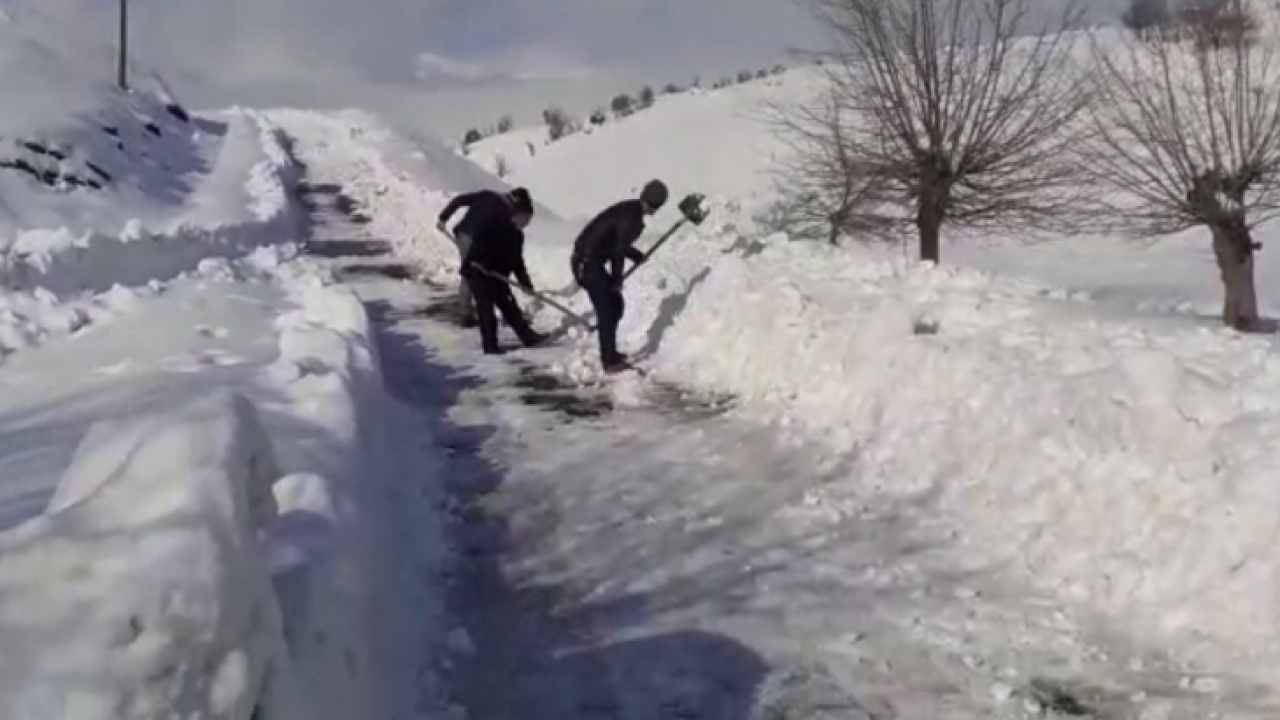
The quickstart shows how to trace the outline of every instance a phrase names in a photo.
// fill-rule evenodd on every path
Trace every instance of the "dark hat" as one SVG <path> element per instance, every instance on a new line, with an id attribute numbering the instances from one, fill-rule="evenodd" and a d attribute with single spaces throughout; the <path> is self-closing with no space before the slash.
<path id="1" fill-rule="evenodd" d="M 640 198 L 646 205 L 655 210 L 659 209 L 666 203 L 669 194 L 666 186 L 661 180 L 652 180 L 644 188 L 641 194 Z"/>
<path id="2" fill-rule="evenodd" d="M 522 187 L 518 187 L 511 191 L 509 196 L 517 213 L 532 215 L 534 214 L 534 209 L 532 200 L 528 190 Z"/>

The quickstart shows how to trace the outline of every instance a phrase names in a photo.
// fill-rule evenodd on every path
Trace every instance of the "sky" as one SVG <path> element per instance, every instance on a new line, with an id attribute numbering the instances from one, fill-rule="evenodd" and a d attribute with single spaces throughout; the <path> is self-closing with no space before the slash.
<path id="1" fill-rule="evenodd" d="M 800 0 L 130 0 L 135 61 L 160 70 L 194 107 L 227 105 L 366 106 L 446 136 L 511 113 L 524 122 L 534 121 L 548 104 L 557 103 L 581 113 L 643 83 L 688 83 L 696 74 L 708 79 L 739 69 L 768 66 L 789 60 L 789 50 L 819 45 L 823 37 Z M 59 9 L 79 33 L 113 38 L 116 0 L 0 0 Z M 1050 11 L 1063 0 L 1031 0 L 1041 11 Z"/>

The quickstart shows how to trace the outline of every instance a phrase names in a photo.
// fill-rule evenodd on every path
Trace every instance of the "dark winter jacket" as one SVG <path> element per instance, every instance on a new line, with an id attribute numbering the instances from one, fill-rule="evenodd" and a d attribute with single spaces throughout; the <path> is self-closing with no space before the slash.
<path id="1" fill-rule="evenodd" d="M 503 222 L 510 223 L 513 215 L 512 207 L 506 198 L 497 192 L 484 190 L 457 196 L 447 205 L 438 218 L 441 223 L 447 224 L 459 210 L 466 209 L 466 214 L 454 230 L 455 235 L 464 235 L 474 238 L 483 233 L 490 227 Z"/>
<path id="2" fill-rule="evenodd" d="M 642 262 L 646 256 L 632 245 L 644 231 L 644 206 L 640 200 L 627 200 L 614 205 L 601 213 L 589 223 L 576 240 L 571 260 L 574 276 L 580 280 L 588 275 L 607 274 L 611 283 L 616 287 L 622 285 L 625 257 L 637 263 Z"/>
<path id="3" fill-rule="evenodd" d="M 472 237 L 472 244 L 464 262 L 462 273 L 464 277 L 472 278 L 485 276 L 476 270 L 476 265 L 505 278 L 514 274 L 517 281 L 522 287 L 532 290 L 533 286 L 526 266 L 523 254 L 525 234 L 512 220 L 508 219 L 490 225 Z"/>

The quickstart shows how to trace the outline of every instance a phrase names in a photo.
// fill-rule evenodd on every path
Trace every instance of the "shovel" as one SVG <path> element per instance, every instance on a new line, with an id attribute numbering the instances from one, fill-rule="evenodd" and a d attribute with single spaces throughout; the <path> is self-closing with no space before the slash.
<path id="1" fill-rule="evenodd" d="M 577 323 L 589 327 L 588 321 L 559 303 L 539 292 L 527 289 L 505 277 L 473 262 L 469 266 L 489 278 L 499 281 L 514 289 L 521 291 L 539 300 L 556 309 Z M 449 239 L 455 241 L 451 233 L 443 232 Z"/>
<path id="2" fill-rule="evenodd" d="M 647 263 L 661 247 L 689 222 L 698 227 L 707 218 L 708 210 L 705 195 L 695 193 L 684 198 L 677 206 L 683 217 L 678 221 L 645 252 L 643 262 L 633 265 L 623 276 L 624 281 L 637 271 L 642 265 Z"/>
<path id="3" fill-rule="evenodd" d="M 475 263 L 470 263 L 471 268 L 485 276 L 503 283 L 512 288 L 525 293 L 534 298 L 543 302 L 559 311 L 577 323 L 590 328 L 588 321 L 574 312 L 543 294 L 524 287 L 503 276 Z"/>

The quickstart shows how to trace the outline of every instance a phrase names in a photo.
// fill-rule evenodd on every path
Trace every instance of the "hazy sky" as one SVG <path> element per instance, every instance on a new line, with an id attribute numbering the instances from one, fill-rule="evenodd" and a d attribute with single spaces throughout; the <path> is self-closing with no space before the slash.
<path id="1" fill-rule="evenodd" d="M 504 111 L 527 117 L 548 102 L 563 102 L 571 106 L 597 103 L 642 81 L 687 83 L 698 72 L 709 78 L 734 68 L 767 65 L 785 59 L 789 48 L 813 46 L 821 37 L 799 0 L 130 0 L 137 60 L 160 69 L 197 104 L 348 104 L 399 105 L 401 111 L 424 115 L 422 122 L 453 133 L 459 126 Z M 74 8 L 67 15 L 84 31 L 112 37 L 115 0 L 6 0 Z M 1030 0 L 1045 10 L 1064 0 Z M 1122 0 L 1094 0 L 1111 4 Z"/>

